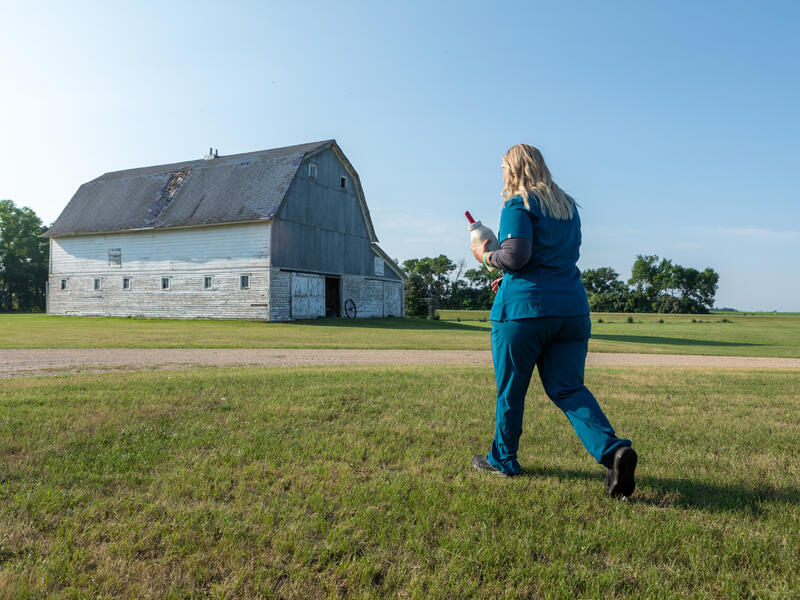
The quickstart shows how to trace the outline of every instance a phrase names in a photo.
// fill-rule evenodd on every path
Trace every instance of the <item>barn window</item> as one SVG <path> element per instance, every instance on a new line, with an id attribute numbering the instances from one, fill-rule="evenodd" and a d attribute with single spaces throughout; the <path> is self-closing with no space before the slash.
<path id="1" fill-rule="evenodd" d="M 345 190 L 347 189 L 347 177 L 343 176 L 340 179 L 340 189 Z"/>
<path id="2" fill-rule="evenodd" d="M 240 289 L 249 289 L 250 287 L 250 275 L 241 275 L 240 278 Z"/>
<path id="3" fill-rule="evenodd" d="M 108 266 L 121 266 L 121 248 L 113 248 L 108 250 Z"/>
<path id="4" fill-rule="evenodd" d="M 67 279 L 61 279 L 60 282 L 60 289 L 62 290 L 66 290 L 67 288 Z"/>
<path id="5" fill-rule="evenodd" d="M 100 291 L 102 288 L 102 278 L 94 278 L 93 287 L 94 291 Z"/>
<path id="6" fill-rule="evenodd" d="M 164 290 L 170 290 L 171 288 L 171 277 L 162 277 L 161 280 L 161 289 Z"/>
<path id="7" fill-rule="evenodd" d="M 309 178 L 314 179 L 316 179 L 317 175 L 317 165 L 314 163 L 309 163 L 308 168 L 308 174 Z"/>
<path id="8" fill-rule="evenodd" d="M 131 288 L 131 281 L 130 277 L 123 277 L 122 282 L 122 289 L 125 290 L 130 290 Z"/>
<path id="9" fill-rule="evenodd" d="M 384 276 L 384 260 L 378 257 L 374 257 L 374 274 L 377 276 Z"/>
<path id="10" fill-rule="evenodd" d="M 204 289 L 211 289 L 213 284 L 213 277 L 211 276 L 205 276 L 204 279 L 204 283 L 203 285 Z"/>

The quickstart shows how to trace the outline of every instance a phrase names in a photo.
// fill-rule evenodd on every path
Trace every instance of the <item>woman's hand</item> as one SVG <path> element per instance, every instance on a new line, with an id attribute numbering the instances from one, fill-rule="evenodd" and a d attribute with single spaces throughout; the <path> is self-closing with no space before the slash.
<path id="1" fill-rule="evenodd" d="M 486 248 L 489 243 L 489 239 L 483 241 L 481 245 L 472 246 L 471 249 L 473 255 L 479 263 L 483 263 L 483 256 L 486 251 Z"/>
<path id="2" fill-rule="evenodd" d="M 497 293 L 499 287 L 503 279 L 503 277 L 502 276 L 490 282 L 490 284 L 491 288 L 494 293 Z"/>

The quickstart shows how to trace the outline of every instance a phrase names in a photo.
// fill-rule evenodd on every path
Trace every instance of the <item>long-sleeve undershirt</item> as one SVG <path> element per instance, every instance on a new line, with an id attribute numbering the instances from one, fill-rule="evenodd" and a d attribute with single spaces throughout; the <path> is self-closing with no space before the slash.
<path id="1" fill-rule="evenodd" d="M 517 237 L 503 240 L 498 250 L 491 252 L 487 260 L 493 267 L 507 271 L 517 271 L 526 265 L 531 258 L 532 248 L 532 244 L 531 240 L 525 238 Z"/>

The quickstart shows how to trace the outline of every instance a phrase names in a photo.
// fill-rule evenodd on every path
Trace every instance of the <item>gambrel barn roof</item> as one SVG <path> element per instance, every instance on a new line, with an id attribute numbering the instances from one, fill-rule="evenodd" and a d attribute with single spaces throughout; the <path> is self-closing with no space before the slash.
<path id="1" fill-rule="evenodd" d="M 338 156 L 352 177 L 371 241 L 377 241 L 358 175 L 334 140 L 316 142 L 228 156 L 218 157 L 112 172 L 81 185 L 63 212 L 44 235 L 48 237 L 79 234 L 197 226 L 204 225 L 270 220 L 277 214 L 302 162 L 308 157 L 329 148 Z"/>

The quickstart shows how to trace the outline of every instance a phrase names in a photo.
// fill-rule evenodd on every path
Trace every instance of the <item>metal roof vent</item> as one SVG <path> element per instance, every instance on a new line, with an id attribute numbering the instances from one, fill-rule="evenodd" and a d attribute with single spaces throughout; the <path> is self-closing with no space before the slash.
<path id="1" fill-rule="evenodd" d="M 210 146 L 208 154 L 204 156 L 204 160 L 209 161 L 219 157 L 217 149 L 212 149 Z"/>

